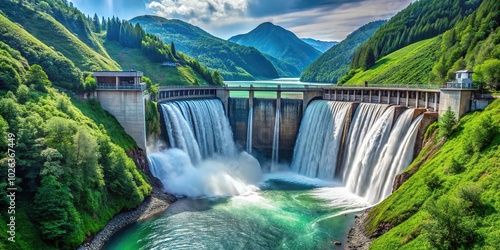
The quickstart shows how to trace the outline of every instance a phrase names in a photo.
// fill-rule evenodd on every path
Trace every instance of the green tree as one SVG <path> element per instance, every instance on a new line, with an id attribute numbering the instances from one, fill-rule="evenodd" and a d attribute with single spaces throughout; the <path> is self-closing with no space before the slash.
<path id="1" fill-rule="evenodd" d="M 32 85 L 35 89 L 43 92 L 47 92 L 47 87 L 51 87 L 51 83 L 48 78 L 47 74 L 43 71 L 42 67 L 36 64 L 35 64 L 31 66 L 30 67 L 28 73 L 27 71 L 26 80 L 26 84 L 28 85 Z"/>
<path id="2" fill-rule="evenodd" d="M 39 228 L 44 239 L 55 243 L 56 248 L 64 247 L 59 244 L 64 245 L 67 236 L 73 232 L 76 228 L 80 226 L 80 219 L 71 212 L 75 210 L 71 201 L 72 198 L 70 190 L 60 183 L 54 175 L 48 175 L 42 178 L 41 185 L 35 196 L 33 210 L 34 208 L 34 215 L 40 225 Z"/>
<path id="3" fill-rule="evenodd" d="M 17 99 L 20 104 L 23 104 L 28 101 L 30 97 L 29 96 L 29 89 L 26 85 L 22 84 L 18 87 L 16 94 L 17 98 Z"/>
<path id="4" fill-rule="evenodd" d="M 426 208 L 431 218 L 431 222 L 425 224 L 423 232 L 424 232 L 424 236 L 433 249 L 442 249 L 446 250 L 457 249 L 471 249 L 471 248 L 475 241 L 479 239 L 479 234 L 474 230 L 477 228 L 478 224 L 476 217 L 472 214 L 468 212 L 467 207 L 468 203 L 460 199 L 445 196 L 436 202 L 431 202 Z"/>
<path id="5" fill-rule="evenodd" d="M 64 157 L 55 149 L 51 148 L 47 148 L 41 152 L 41 156 L 45 158 L 45 160 L 46 160 L 40 173 L 41 176 L 52 175 L 56 177 L 57 178 L 62 175 L 64 170 L 61 166 L 61 162 L 60 160 Z"/>
<path id="6" fill-rule="evenodd" d="M 92 20 L 92 22 L 93 30 L 98 33 L 101 32 L 101 22 L 100 24 L 99 19 L 97 15 L 98 14 L 94 14 L 94 16 Z"/>
<path id="7" fill-rule="evenodd" d="M 217 70 L 215 70 L 211 75 L 212 81 L 214 85 L 220 85 L 220 86 L 224 85 L 224 80 L 219 71 Z"/>
<path id="8" fill-rule="evenodd" d="M 484 63 L 480 65 L 479 69 L 482 76 L 485 82 L 488 84 L 491 89 L 500 89 L 500 60 L 498 59 L 489 59 L 484 62 Z"/>
<path id="9" fill-rule="evenodd" d="M 170 46 L 172 53 L 172 54 L 175 58 L 177 54 L 175 47 L 174 42 L 172 41 Z"/>
<path id="10" fill-rule="evenodd" d="M 16 90 L 16 89 L 21 83 L 21 77 L 12 65 L 8 64 L 4 62 L 0 62 L 0 89 L 5 90 Z"/>
<path id="11" fill-rule="evenodd" d="M 453 127 L 457 124 L 457 120 L 454 112 L 452 111 L 450 105 L 447 110 L 440 118 L 439 121 L 439 136 L 442 137 L 449 138 L 453 132 Z"/>

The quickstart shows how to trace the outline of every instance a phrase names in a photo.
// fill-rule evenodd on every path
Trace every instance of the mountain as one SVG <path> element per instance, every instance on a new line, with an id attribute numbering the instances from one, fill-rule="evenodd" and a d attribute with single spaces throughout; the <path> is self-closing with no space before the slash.
<path id="1" fill-rule="evenodd" d="M 332 47 L 338 44 L 340 42 L 334 41 L 323 41 L 317 40 L 310 38 L 301 38 L 301 40 L 310 45 L 314 48 L 323 53 L 325 52 Z"/>
<path id="2" fill-rule="evenodd" d="M 331 82 L 335 83 L 344 75 L 349 71 L 349 67 L 356 49 L 362 44 L 367 41 L 378 28 L 387 21 L 374 21 L 376 22 L 371 22 L 361 27 L 347 36 L 346 38 L 338 44 L 334 46 L 323 54 L 303 71 L 299 80 L 306 82 Z"/>
<path id="3" fill-rule="evenodd" d="M 491 0 L 484 0 L 477 9 L 456 23 L 452 28 L 441 34 L 432 38 L 411 44 L 393 52 L 377 60 L 374 66 L 367 69 L 358 68 L 349 73 L 344 79 L 349 84 L 361 83 L 366 80 L 372 83 L 401 83 L 405 84 L 420 83 L 442 84 L 454 79 L 454 72 L 461 69 L 474 69 L 474 78 L 479 87 L 487 89 L 500 89 L 500 79 L 495 76 L 495 68 L 500 68 L 500 43 L 498 39 L 500 22 L 500 4 Z M 428 12 L 430 16 L 434 12 Z"/>
<path id="4" fill-rule="evenodd" d="M 157 35 L 163 41 L 169 44 L 173 42 L 176 49 L 180 50 L 190 56 L 192 56 L 209 68 L 218 70 L 225 80 L 249 80 L 265 78 L 277 78 L 278 74 L 272 63 L 256 49 L 239 45 L 216 37 L 195 26 L 179 20 L 167 19 L 155 16 L 146 15 L 133 18 L 129 22 L 141 24 L 145 31 Z"/>
<path id="5" fill-rule="evenodd" d="M 269 22 L 261 24 L 248 33 L 231 37 L 229 41 L 243 45 L 253 47 L 257 49 L 261 52 L 272 56 L 286 63 L 296 66 L 299 71 L 301 71 L 322 54 L 320 52 L 308 44 L 299 39 L 295 34 L 279 26 L 277 26 Z"/>
<path id="6" fill-rule="evenodd" d="M 482 0 L 445 0 L 437 2 L 433 0 L 420 0 L 411 4 L 393 17 L 379 29 L 373 35 L 366 43 L 357 50 L 352 63 L 353 68 L 361 68 L 365 69 L 373 66 L 374 62 L 380 58 L 403 47 L 419 41 L 434 37 L 451 28 L 465 17 L 472 13 L 481 4 Z"/>

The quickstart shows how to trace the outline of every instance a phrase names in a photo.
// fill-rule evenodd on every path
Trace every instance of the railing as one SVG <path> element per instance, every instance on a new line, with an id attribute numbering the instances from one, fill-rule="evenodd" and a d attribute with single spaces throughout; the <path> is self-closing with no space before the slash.
<path id="1" fill-rule="evenodd" d="M 142 83 L 138 84 L 118 84 L 118 86 L 115 84 L 114 84 L 101 83 L 97 84 L 97 90 L 146 90 L 146 84 Z"/>
<path id="2" fill-rule="evenodd" d="M 333 88 L 369 88 L 390 89 L 439 89 L 444 87 L 443 85 L 423 84 L 368 84 L 366 85 L 362 84 L 359 84 L 355 85 L 332 85 Z"/>
<path id="3" fill-rule="evenodd" d="M 450 82 L 446 84 L 446 88 L 450 88 L 463 89 L 472 89 L 473 87 L 472 83 L 462 83 L 454 82 Z"/>

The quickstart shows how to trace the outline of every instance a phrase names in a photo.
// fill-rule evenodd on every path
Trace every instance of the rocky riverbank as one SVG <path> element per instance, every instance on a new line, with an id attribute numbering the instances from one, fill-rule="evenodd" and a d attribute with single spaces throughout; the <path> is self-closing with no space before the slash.
<path id="1" fill-rule="evenodd" d="M 129 225 L 138 221 L 144 220 L 166 210 L 170 204 L 176 201 L 176 197 L 165 193 L 159 188 L 153 186 L 153 190 L 151 196 L 147 197 L 138 207 L 132 210 L 120 213 L 111 219 L 106 226 L 93 237 L 89 242 L 82 245 L 77 250 L 96 250 L 101 249 L 107 240 L 121 229 Z"/>
<path id="2" fill-rule="evenodd" d="M 356 218 L 354 225 L 350 230 L 348 234 L 348 238 L 346 247 L 344 248 L 347 249 L 366 250 L 369 246 L 373 240 L 365 234 L 364 229 L 364 224 L 366 219 L 367 219 L 370 209 L 368 209 L 362 214 Z"/>

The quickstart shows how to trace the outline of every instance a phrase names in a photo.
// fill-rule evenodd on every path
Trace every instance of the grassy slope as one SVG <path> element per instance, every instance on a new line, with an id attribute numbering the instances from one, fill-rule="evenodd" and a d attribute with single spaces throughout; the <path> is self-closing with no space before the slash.
<path id="1" fill-rule="evenodd" d="M 145 76 L 149 77 L 153 83 L 158 83 L 163 86 L 166 85 L 195 85 L 195 80 L 202 85 L 209 85 L 203 78 L 193 71 L 193 69 L 188 66 L 168 67 L 163 67 L 159 64 L 153 62 L 146 57 L 140 49 L 132 49 L 123 47 L 118 44 L 118 42 L 110 41 L 104 39 L 103 43 L 111 57 L 121 65 L 123 70 L 127 70 L 133 68 L 144 72 Z"/>
<path id="2" fill-rule="evenodd" d="M 119 70 L 119 65 L 104 54 L 104 56 L 98 53 L 80 40 L 52 17 L 46 14 L 25 8 L 19 8 L 17 4 L 10 2 L 12 6 L 5 5 L 0 8 L 12 22 L 18 23 L 28 32 L 42 42 L 60 52 L 74 63 L 78 67 L 84 71 L 90 71 L 93 65 L 104 70 Z M 9 2 L 5 2 L 7 5 Z"/>
<path id="3" fill-rule="evenodd" d="M 368 70 L 359 72 L 352 77 L 346 84 L 362 84 L 365 80 L 372 84 L 394 84 L 403 83 L 407 84 L 424 83 L 428 83 L 429 75 L 436 60 L 435 55 L 439 49 L 441 40 L 441 36 L 439 36 L 434 38 L 425 40 L 412 44 L 394 52 L 378 60 L 376 64 Z"/>
<path id="4" fill-rule="evenodd" d="M 484 245 L 474 247 L 480 249 L 495 249 L 500 243 L 500 197 L 498 193 L 500 186 L 500 134 L 493 138 L 491 144 L 480 153 L 476 153 L 470 157 L 464 156 L 462 147 L 468 143 L 466 138 L 472 127 L 484 115 L 491 115 L 494 124 L 500 124 L 500 100 L 497 100 L 483 112 L 477 112 L 469 114 L 462 118 L 457 130 L 446 143 L 421 166 L 415 174 L 411 177 L 394 193 L 380 204 L 373 208 L 370 214 L 366 228 L 368 233 L 373 234 L 379 225 L 388 224 L 395 227 L 375 240 L 369 248 L 374 249 L 424 249 L 429 248 L 420 232 L 424 224 L 429 222 L 429 215 L 425 208 L 431 202 L 441 197 L 453 197 L 461 187 L 472 184 L 477 185 L 482 188 L 481 200 L 490 207 L 489 212 L 479 218 L 480 222 L 479 231 L 484 238 Z M 467 157 L 468 162 L 464 164 L 465 170 L 458 174 L 449 174 L 447 169 L 452 159 L 461 159 Z M 436 174 L 442 182 L 439 188 L 431 192 L 425 182 L 426 177 L 432 174 Z M 420 158 L 437 145 L 427 145 L 407 171 L 410 171 L 417 167 Z"/>

